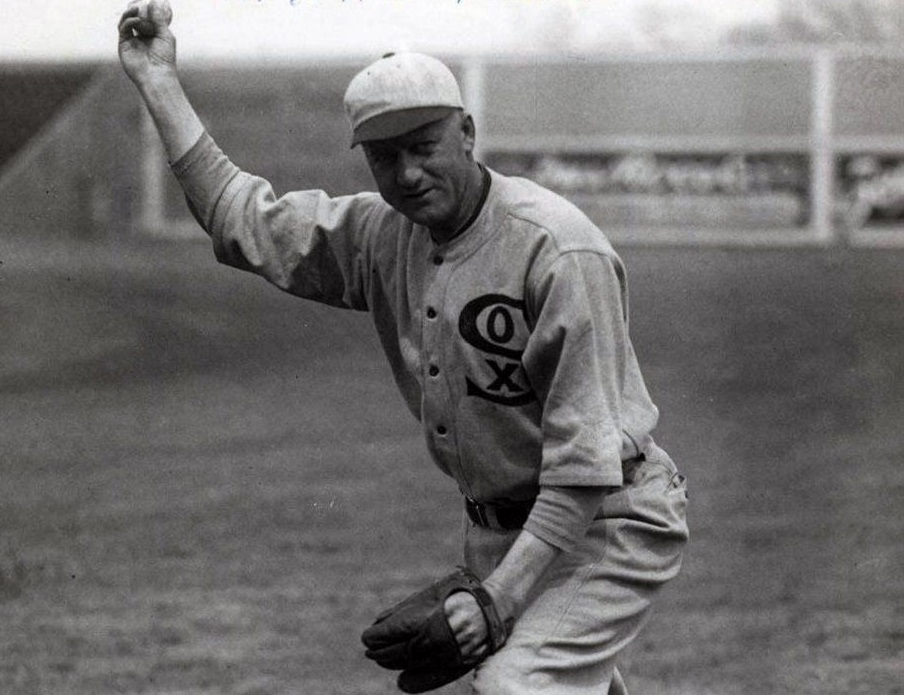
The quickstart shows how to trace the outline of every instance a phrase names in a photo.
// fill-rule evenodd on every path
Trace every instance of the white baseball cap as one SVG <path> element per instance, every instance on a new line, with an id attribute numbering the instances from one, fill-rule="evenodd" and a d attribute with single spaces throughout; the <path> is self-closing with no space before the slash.
<path id="1" fill-rule="evenodd" d="M 364 141 L 392 138 L 442 118 L 454 110 L 464 110 L 459 86 L 451 70 L 439 60 L 423 54 L 405 52 L 386 55 L 360 72 L 351 80 L 344 97 L 345 110 L 353 132 L 352 147 Z"/>

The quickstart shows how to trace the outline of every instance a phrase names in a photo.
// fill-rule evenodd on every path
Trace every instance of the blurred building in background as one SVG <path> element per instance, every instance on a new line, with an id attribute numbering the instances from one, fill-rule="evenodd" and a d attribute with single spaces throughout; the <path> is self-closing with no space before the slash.
<path id="1" fill-rule="evenodd" d="M 678 12 L 678 6 L 654 2 L 638 5 L 630 30 L 614 45 L 601 13 L 596 23 L 575 14 L 573 3 L 552 4 L 522 17 L 533 37 L 528 54 L 449 56 L 477 122 L 479 154 L 490 166 L 506 173 L 528 176 L 572 199 L 619 243 L 708 243 L 753 245 L 904 244 L 904 4 L 897 0 L 776 0 L 772 14 L 727 24 L 708 20 L 702 10 Z M 131 86 L 114 64 L 68 67 L 0 64 L 1 85 L 32 97 L 9 100 L 0 112 L 5 138 L 0 151 L 0 225 L 29 233 L 94 236 L 125 233 L 197 237 L 149 120 Z M 318 186 L 336 195 L 373 187 L 360 153 L 349 151 L 341 104 L 343 89 L 362 60 L 333 60 L 189 67 L 183 71 L 189 93 L 213 135 L 240 166 L 271 179 L 278 191 Z M 44 108 L 52 117 L 33 116 Z"/>

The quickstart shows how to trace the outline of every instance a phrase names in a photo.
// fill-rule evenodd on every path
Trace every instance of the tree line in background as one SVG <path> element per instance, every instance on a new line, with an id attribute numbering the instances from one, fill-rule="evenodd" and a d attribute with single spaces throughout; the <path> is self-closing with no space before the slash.
<path id="1" fill-rule="evenodd" d="M 723 46 L 766 46 L 780 44 L 849 44 L 899 46 L 904 38 L 904 0 L 774 0 L 773 6 L 751 4 L 752 12 L 733 12 L 728 0 L 723 5 L 699 4 L 689 0 L 640 0 L 631 6 L 630 19 L 617 22 L 615 8 L 629 1 L 593 4 L 588 0 L 581 3 L 561 0 L 541 5 L 512 3 L 509 7 L 512 21 L 523 29 L 534 51 L 555 53 L 664 51 Z M 758 19 L 738 19 L 745 16 Z"/>
<path id="2" fill-rule="evenodd" d="M 734 45 L 750 45 L 780 43 L 893 43 L 898 46 L 904 35 L 904 3 L 900 0 L 782 0 L 779 5 L 777 19 L 773 24 L 764 22 L 743 24 L 733 28 L 726 35 L 725 42 Z"/>

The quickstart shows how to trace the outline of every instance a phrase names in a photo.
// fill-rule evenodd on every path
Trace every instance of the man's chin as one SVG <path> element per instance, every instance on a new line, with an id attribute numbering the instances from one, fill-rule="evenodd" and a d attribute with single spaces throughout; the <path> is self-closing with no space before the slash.
<path id="1" fill-rule="evenodd" d="M 442 221 L 441 216 L 437 215 L 434 211 L 421 207 L 409 206 L 405 206 L 404 209 L 398 208 L 396 209 L 416 224 L 432 228 L 435 226 L 442 226 Z"/>

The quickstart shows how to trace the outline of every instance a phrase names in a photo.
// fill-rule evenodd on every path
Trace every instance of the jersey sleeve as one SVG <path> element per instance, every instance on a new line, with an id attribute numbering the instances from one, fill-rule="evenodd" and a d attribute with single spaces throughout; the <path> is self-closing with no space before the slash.
<path id="1" fill-rule="evenodd" d="M 541 486 L 618 486 L 622 484 L 623 397 L 626 369 L 631 352 L 627 334 L 624 275 L 618 261 L 601 252 L 588 250 L 562 253 L 538 273 L 528 297 L 528 307 L 534 326 L 523 357 L 526 372 L 541 401 L 542 458 L 539 482 Z"/>
<path id="2" fill-rule="evenodd" d="M 566 552 L 571 552 L 585 535 L 600 507 L 603 497 L 611 488 L 595 486 L 572 487 L 542 486 L 524 527 L 528 531 L 542 540 Z"/>
<path id="3" fill-rule="evenodd" d="M 242 171 L 226 157 L 206 132 L 192 149 L 171 167 L 182 187 L 193 215 L 212 239 L 216 256 L 220 262 L 260 275 L 276 286 L 292 294 L 335 306 L 360 310 L 368 309 L 366 278 L 369 274 L 368 233 L 376 211 L 375 196 L 369 194 L 331 198 L 321 191 L 300 191 L 277 197 L 268 181 Z"/>

